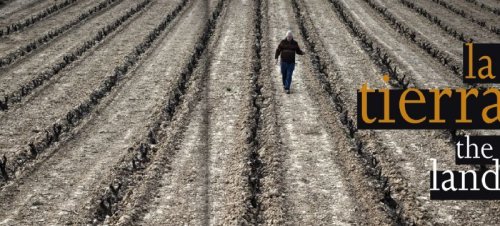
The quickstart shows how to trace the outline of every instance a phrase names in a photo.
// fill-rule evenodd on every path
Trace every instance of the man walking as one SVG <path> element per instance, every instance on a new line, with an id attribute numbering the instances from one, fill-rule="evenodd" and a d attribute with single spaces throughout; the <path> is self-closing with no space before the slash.
<path id="1" fill-rule="evenodd" d="M 304 53 L 299 47 L 297 42 L 293 39 L 293 35 L 291 31 L 287 31 L 285 39 L 282 40 L 276 50 L 275 57 L 277 65 L 278 61 L 278 58 L 281 54 L 281 69 L 283 85 L 284 89 L 287 94 L 290 94 L 290 89 L 292 78 L 293 71 L 295 66 L 295 54 L 303 55 Z"/>

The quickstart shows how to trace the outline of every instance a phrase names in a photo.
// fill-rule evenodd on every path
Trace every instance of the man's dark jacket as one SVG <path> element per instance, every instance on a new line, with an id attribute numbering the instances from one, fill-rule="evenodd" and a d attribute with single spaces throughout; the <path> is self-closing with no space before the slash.
<path id="1" fill-rule="evenodd" d="M 295 54 L 303 55 L 304 53 L 300 48 L 295 40 L 288 41 L 285 37 L 285 39 L 281 41 L 276 51 L 275 55 L 275 59 L 279 59 L 278 58 L 281 53 L 281 61 L 284 62 L 291 63 L 295 63 Z"/>

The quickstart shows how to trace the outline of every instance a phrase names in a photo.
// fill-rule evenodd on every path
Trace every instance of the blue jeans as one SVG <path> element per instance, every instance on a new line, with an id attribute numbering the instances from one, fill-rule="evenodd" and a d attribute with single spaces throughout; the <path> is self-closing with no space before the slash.
<path id="1" fill-rule="evenodd" d="M 283 85 L 285 89 L 285 90 L 289 90 L 291 85 L 292 79 L 292 75 L 294 70 L 295 64 L 293 63 L 281 62 L 281 69 Z"/>

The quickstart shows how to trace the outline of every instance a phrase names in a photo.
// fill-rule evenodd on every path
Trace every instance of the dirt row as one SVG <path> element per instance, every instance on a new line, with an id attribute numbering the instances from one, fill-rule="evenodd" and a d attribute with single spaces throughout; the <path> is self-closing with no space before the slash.
<path id="1" fill-rule="evenodd" d="M 245 123 L 249 110 L 250 99 L 251 69 L 247 59 L 250 59 L 253 33 L 248 29 L 252 24 L 252 1 L 234 1 L 220 2 L 225 9 L 222 14 L 211 42 L 208 47 L 209 51 L 201 60 L 194 74 L 186 96 L 187 100 L 171 124 L 178 131 L 170 133 L 166 140 L 158 144 L 158 155 L 143 177 L 145 182 L 136 188 L 134 194 L 126 199 L 124 209 L 116 218 L 120 224 L 210 224 L 236 224 L 247 221 L 243 216 L 248 205 L 249 189 L 247 184 L 246 171 L 247 146 L 245 137 L 248 133 Z M 228 75 L 236 79 L 228 79 Z"/>
<path id="2" fill-rule="evenodd" d="M 500 15 L 500 2 L 496 0 L 464 0 L 478 6 L 483 9 L 485 9 L 498 15 Z"/>
<path id="3" fill-rule="evenodd" d="M 2 28 L 7 25 L 14 23 L 23 19 L 31 15 L 35 12 L 41 11 L 49 7 L 55 3 L 59 3 L 65 0 L 58 0 L 54 1 L 48 0 L 28 0 L 26 1 L 13 1 L 5 5 L 0 8 L 0 23 Z"/>
<path id="4" fill-rule="evenodd" d="M 66 32 L 83 21 L 96 15 L 108 8 L 116 4 L 119 0 L 105 0 L 87 10 L 83 12 L 76 18 L 62 25 L 52 29 L 50 29 L 42 35 L 37 35 L 37 37 L 31 40 L 24 40 L 24 43 L 15 46 L 16 48 L 12 50 L 7 51 L 0 59 L 0 66 L 3 67 L 10 65 L 17 62 L 36 50 L 45 46 L 53 40 Z M 9 36 L 5 39 L 9 40 Z M 10 44 L 16 44 L 11 42 Z"/>
<path id="5" fill-rule="evenodd" d="M 422 21 L 418 21 L 413 18 L 411 20 L 412 22 L 407 22 L 398 17 L 399 11 L 406 8 L 403 5 L 401 9 L 392 11 L 391 9 L 387 9 L 384 5 L 372 0 L 366 0 L 365 2 L 371 7 L 375 9 L 398 33 L 409 41 L 416 44 L 421 49 L 429 56 L 437 62 L 451 70 L 457 77 L 461 77 L 460 73 L 462 71 L 461 55 L 458 50 L 461 44 L 449 49 L 455 50 L 451 54 L 448 48 L 443 47 L 450 44 L 442 45 L 448 40 L 451 42 L 456 41 L 460 41 L 464 38 L 457 38 L 455 33 L 451 34 L 448 32 L 449 36 L 440 37 L 438 33 L 433 33 L 433 30 L 422 27 L 425 23 L 425 21 L 422 25 Z M 430 39 L 425 35 L 435 34 L 434 40 Z M 417 15 L 417 18 L 424 20 L 426 19 Z M 430 26 L 435 25 L 431 21 Z M 446 29 L 442 31 L 450 31 Z M 425 32 L 425 30 L 429 30 L 429 32 Z M 392 6 L 398 5 L 396 4 Z"/>
<path id="6" fill-rule="evenodd" d="M 140 52 L 142 48 L 136 47 L 152 29 L 155 25 L 153 21 L 159 21 L 160 16 L 152 12 L 146 14 L 142 17 L 138 17 L 133 21 L 122 28 L 127 30 L 121 30 L 113 35 L 111 39 L 107 40 L 106 45 L 101 45 L 85 60 L 80 61 L 74 66 L 64 71 L 49 84 L 27 100 L 25 104 L 3 113 L 1 119 L 5 128 L 10 127 L 11 130 L 5 129 L 2 135 L 6 138 L 1 140 L 5 146 L 4 154 L 24 155 L 28 150 L 34 154 L 51 143 L 62 131 L 55 127 L 69 127 L 88 113 L 88 108 L 92 105 L 116 83 L 113 79 L 116 75 L 110 79 L 106 74 L 115 74 L 119 75 L 125 73 L 124 68 L 114 68 L 122 62 L 126 63 L 133 61 L 133 55 L 127 56 L 131 52 Z M 158 10 L 172 10 L 176 5 L 169 4 L 158 8 Z M 134 33 L 135 40 L 130 38 L 127 32 Z M 90 99 L 90 103 L 84 102 Z M 66 121 L 62 124 L 61 120 Z M 32 145 L 28 146 L 29 141 Z"/>
<path id="7" fill-rule="evenodd" d="M 424 85 L 429 88 L 440 87 L 457 87 L 461 85 L 461 79 L 455 75 L 447 68 L 437 61 L 433 59 L 417 45 L 414 44 L 387 23 L 381 15 L 362 0 L 351 0 L 347 1 L 342 1 L 351 14 L 353 18 L 357 20 L 360 26 L 366 31 L 366 35 L 372 36 L 380 46 L 374 46 L 373 48 L 377 47 L 386 49 L 388 55 L 399 63 L 397 70 L 399 74 L 408 76 L 411 82 L 420 86 Z"/>
<path id="8" fill-rule="evenodd" d="M 448 168 L 453 167 L 454 163 L 452 159 L 446 158 L 453 155 L 453 147 L 449 144 L 447 136 L 438 131 L 410 131 L 405 133 L 386 131 L 368 132 L 360 131 L 356 133 L 360 136 L 363 151 L 371 153 L 377 163 L 372 165 L 380 167 L 381 174 L 387 178 L 392 192 L 392 196 L 397 202 L 397 209 L 402 208 L 398 214 L 410 221 L 415 223 L 429 221 L 440 223 L 440 219 L 456 220 L 458 224 L 466 222 L 472 219 L 479 221 L 485 221 L 490 219 L 492 213 L 478 202 L 470 206 L 463 206 L 459 213 L 452 207 L 464 205 L 463 203 L 451 201 L 439 202 L 431 202 L 428 198 L 427 172 L 429 168 L 428 159 L 432 157 L 439 159 L 441 164 Z M 382 32 L 376 32 L 378 27 L 383 25 L 382 20 L 370 22 L 370 18 L 377 19 L 364 11 L 371 7 L 352 1 L 346 1 L 342 3 L 332 4 L 335 12 L 328 12 L 326 5 L 310 4 L 309 14 L 317 31 L 318 35 L 321 39 L 315 41 L 323 44 L 324 48 L 328 49 L 334 63 L 334 67 L 343 68 L 335 72 L 341 74 L 331 78 L 331 84 L 343 84 L 342 93 L 352 90 L 350 96 L 343 97 L 348 108 L 347 113 L 355 111 L 355 106 L 350 103 L 355 103 L 355 89 L 361 87 L 361 82 L 368 82 L 370 86 L 378 88 L 387 87 L 378 76 L 373 77 L 373 72 L 377 64 L 372 64 L 372 68 L 368 67 L 367 62 L 360 59 L 360 55 L 364 54 L 361 47 L 366 47 L 366 43 L 353 43 L 349 41 L 360 35 L 374 43 L 381 44 L 383 49 L 393 52 L 398 42 L 383 34 L 390 34 L 391 29 L 386 29 Z M 341 23 L 347 24 L 354 21 L 356 29 L 354 33 L 352 27 L 343 31 L 332 31 L 323 27 L 333 24 L 339 24 L 333 27 L 344 27 Z M 348 14 L 348 20 L 326 20 L 325 24 L 321 24 L 321 18 L 337 18 L 342 15 Z M 424 83 L 428 86 L 433 83 L 431 79 L 414 78 L 415 81 Z M 413 54 L 414 61 L 427 60 L 425 55 L 418 59 L 419 54 Z M 407 48 L 411 45 L 402 41 L 398 49 Z M 341 39 L 340 35 L 344 35 L 348 32 L 356 35 L 352 37 L 345 37 Z M 362 76 L 366 79 L 349 79 L 352 75 Z M 396 57 L 390 57 L 400 64 L 404 62 Z M 347 55 L 356 56 L 353 60 L 345 59 Z M 350 119 L 355 121 L 355 113 L 351 113 Z M 376 48 L 370 48 L 369 55 L 374 53 Z M 473 211 L 473 216 L 461 218 Z M 353 87 L 345 88 L 345 85 L 351 83 Z M 347 64 L 352 65 L 352 69 L 345 68 Z M 416 143 L 407 143 L 412 140 L 420 141 Z M 365 67 L 364 72 L 355 72 Z M 436 76 L 443 72 L 431 73 Z M 475 215 L 481 211 L 483 216 Z M 351 52 L 357 49 L 357 55 Z M 348 52 L 340 52 L 344 48 Z M 419 180 L 423 184 L 415 184 Z M 322 10 L 325 14 L 318 15 Z M 345 43 L 352 44 L 349 48 Z M 347 40 L 339 43 L 338 40 Z M 398 52 L 399 57 L 404 55 Z M 441 85 L 450 86 L 445 83 Z M 389 44 L 384 46 L 384 42 Z"/>
<path id="9" fill-rule="evenodd" d="M 500 35 L 500 29 L 497 24 L 497 22 L 500 17 L 492 12 L 484 10 L 469 2 L 456 1 L 452 2 L 445 0 L 431 0 L 434 2 L 444 7 L 455 14 L 464 18 L 476 24 L 489 30 L 492 34 Z"/>
<path id="10" fill-rule="evenodd" d="M 465 18 L 461 17 L 454 13 L 448 10 L 443 6 L 439 4 L 429 0 L 419 0 L 411 2 L 417 7 L 442 21 L 447 26 L 453 27 L 457 31 L 464 34 L 468 38 L 472 38 L 474 42 L 481 42 L 485 43 L 498 41 L 499 38 L 498 35 L 492 33 L 486 28 L 477 25 L 476 23 L 472 22 Z M 402 2 L 409 2 L 406 0 L 399 0 Z"/>
<path id="11" fill-rule="evenodd" d="M 371 7 L 377 10 L 380 15 L 395 29 L 402 35 L 406 37 L 410 41 L 416 44 L 428 54 L 432 58 L 446 67 L 454 73 L 456 77 L 461 78 L 462 69 L 461 44 L 462 39 L 457 39 L 455 33 L 450 34 L 449 30 L 443 30 L 440 34 L 438 27 L 443 28 L 443 24 L 438 25 L 430 21 L 425 22 L 425 17 L 420 16 L 413 10 L 413 16 L 410 9 L 401 5 L 396 2 L 387 2 L 387 3 L 371 0 L 364 0 Z M 449 42 L 455 43 L 454 47 L 449 52 Z M 448 31 L 449 36 L 444 33 L 442 33 Z"/>
<path id="12" fill-rule="evenodd" d="M 357 213 L 358 209 L 357 197 L 348 191 L 352 186 L 343 175 L 342 170 L 335 158 L 336 152 L 342 148 L 325 129 L 320 117 L 320 110 L 307 86 L 313 73 L 306 59 L 300 58 L 295 68 L 292 93 L 288 95 L 283 92 L 279 67 L 273 65 L 268 74 L 263 76 L 271 76 L 275 99 L 278 129 L 280 135 L 282 162 L 280 163 L 283 170 L 283 191 L 275 191 L 279 195 L 284 196 L 285 222 L 295 222 L 306 225 L 315 224 L 354 224 L 362 222 Z M 268 55 L 273 57 L 275 46 L 282 40 L 287 29 L 296 30 L 296 38 L 299 42 L 303 42 L 298 33 L 299 29 L 295 20 L 292 6 L 286 1 L 271 1 L 268 7 L 269 38 L 270 46 Z M 273 62 L 271 59 L 267 58 L 268 61 Z M 272 186 L 265 189 L 272 189 Z"/>
<path id="13" fill-rule="evenodd" d="M 195 3 L 195 10 L 181 23 L 201 29 L 193 31 L 190 40 L 193 45 L 194 52 L 185 52 L 193 55 L 179 69 L 180 73 L 175 86 L 169 87 L 168 99 L 164 104 L 162 113 L 154 124 L 149 125 L 154 134 L 152 140 L 150 135 L 137 147 L 138 153 L 142 155 L 138 167 L 133 170 L 121 170 L 117 172 L 110 182 L 119 183 L 124 186 L 117 192 L 112 189 L 105 192 L 103 196 L 99 195 L 102 200 L 106 200 L 109 212 L 102 212 L 102 205 L 98 208 L 97 217 L 109 215 L 113 217 L 106 220 L 106 224 L 112 222 L 122 224 L 129 224 L 138 220 L 142 215 L 145 208 L 149 205 L 149 201 L 155 196 L 156 188 L 159 184 L 159 178 L 165 170 L 169 170 L 168 163 L 173 154 L 172 145 L 182 141 L 178 137 L 185 128 L 185 123 L 197 101 L 204 80 L 199 77 L 204 76 L 207 59 L 206 55 L 211 53 L 208 43 L 212 36 L 216 25 L 224 6 L 223 1 L 204 1 Z M 179 42 L 183 42 L 185 34 L 178 31 L 175 38 Z M 141 154 L 144 149 L 153 151 L 146 154 Z"/>
<path id="14" fill-rule="evenodd" d="M 50 6 L 35 14 L 33 14 L 22 20 L 15 22 L 11 24 L 5 24 L 1 25 L 6 27 L 4 28 L 6 29 L 0 30 L 0 37 L 6 35 L 22 30 L 35 24 L 49 17 L 58 13 L 64 9 L 69 7 L 73 4 L 79 0 L 66 0 L 59 3 L 54 4 Z M 3 22 L 5 21 L 1 21 L 0 24 Z"/>
<path id="15" fill-rule="evenodd" d="M 62 70 L 47 84 L 28 97 L 23 103 L 0 114 L 0 121 L 2 122 L 1 143 L 4 148 L 2 153 L 17 160 L 10 162 L 13 171 L 32 155 L 36 155 L 56 140 L 60 134 L 71 128 L 75 121 L 88 113 L 89 104 L 93 105 L 96 100 L 96 95 L 100 95 L 103 88 L 110 87 L 108 75 L 113 73 L 116 66 L 119 66 L 122 61 L 133 60 L 125 58 L 147 35 L 155 26 L 154 21 L 158 21 L 162 17 L 152 12 L 132 17 L 133 21 L 127 23 L 114 33 L 86 57 L 78 60 L 75 64 Z M 173 9 L 176 5 L 170 4 L 155 9 L 168 11 Z M 130 32 L 134 34 L 134 39 L 130 38 Z M 92 103 L 85 103 L 90 97 Z M 144 12 L 144 5 L 139 12 Z"/>
<path id="16" fill-rule="evenodd" d="M 457 62 L 461 62 L 462 58 L 462 42 L 449 34 L 434 23 L 423 17 L 413 10 L 409 8 L 404 6 L 399 0 L 379 0 L 374 2 L 385 8 L 400 21 L 404 21 L 405 24 L 410 27 L 419 32 L 420 35 L 428 41 L 431 42 L 442 51 L 448 54 L 453 60 Z"/>
<path id="17" fill-rule="evenodd" d="M 245 199 L 248 195 L 245 174 L 246 167 L 245 128 L 244 120 L 249 108 L 245 103 L 249 99 L 250 69 L 247 61 L 250 57 L 252 35 L 247 28 L 251 26 L 252 2 L 236 0 L 227 2 L 227 8 L 218 32 L 218 43 L 214 45 L 213 50 L 205 78 L 201 78 L 204 84 L 200 101 L 190 117 L 191 121 L 187 125 L 187 129 L 183 136 L 187 137 L 178 148 L 178 152 L 169 164 L 172 171 L 164 175 L 159 184 L 156 195 L 151 200 L 150 204 L 142 208 L 146 210 L 140 224 L 150 225 L 163 223 L 168 224 L 183 224 L 234 225 L 243 222 L 241 218 L 248 204 Z M 202 126 L 195 126 L 198 122 Z M 173 210 L 170 206 L 177 206 Z M 200 147 L 195 149 L 190 147 Z"/>
<path id="18" fill-rule="evenodd" d="M 4 111 L 13 108 L 13 104 L 20 102 L 27 96 L 50 83 L 52 78 L 59 76 L 62 71 L 81 58 L 86 58 L 94 47 L 101 45 L 98 44 L 106 43 L 107 37 L 123 25 L 127 25 L 130 20 L 133 20 L 135 14 L 141 13 L 145 6 L 149 5 L 151 1 L 143 1 L 139 4 L 130 7 L 127 3 L 133 3 L 125 1 L 124 4 L 114 7 L 104 14 L 95 18 L 68 35 L 48 43 L 25 57 L 18 62 L 5 68 L 0 75 L 0 80 L 3 82 L 0 91 L 3 95 L 3 99 L 0 103 L 0 109 Z M 79 38 L 84 38 L 80 41 L 75 41 Z"/>
<path id="19" fill-rule="evenodd" d="M 61 24 L 65 24 L 70 21 L 77 19 L 80 13 L 89 11 L 93 7 L 97 6 L 100 1 L 94 0 L 89 1 L 87 0 L 77 1 L 71 6 L 55 15 L 53 15 L 31 26 L 22 30 L 3 37 L 0 39 L 2 44 L 0 47 L 0 51 L 4 53 L 10 52 L 16 49 L 20 46 L 24 46 L 33 40 L 34 40 L 43 34 L 55 29 L 56 28 L 61 26 Z"/>
<path id="20" fill-rule="evenodd" d="M 172 64 L 173 68 L 163 67 L 159 70 L 154 63 L 171 64 L 160 55 L 170 53 L 165 49 L 173 49 L 177 53 L 182 52 L 189 53 L 184 45 L 176 45 L 180 40 L 185 41 L 184 36 L 177 33 L 187 31 L 180 27 L 176 27 L 177 42 L 167 42 L 164 34 L 162 44 L 158 44 L 158 50 L 149 55 L 144 60 L 150 64 L 142 64 L 124 79 L 111 95 L 105 98 L 100 106 L 96 109 L 93 117 L 85 121 L 74 132 L 75 138 L 64 140 L 45 156 L 40 156 L 41 161 L 16 182 L 22 185 L 4 187 L 1 195 L 13 201 L 16 205 L 4 205 L 2 213 L 7 224 L 38 222 L 34 219 L 41 220 L 41 224 L 55 224 L 79 222 L 93 204 L 90 194 L 97 193 L 100 183 L 105 183 L 109 175 L 109 171 L 122 160 L 123 156 L 127 154 L 126 150 L 137 142 L 142 134 L 148 134 L 148 128 L 143 126 L 153 122 L 155 113 L 161 109 L 161 105 L 164 100 L 165 88 L 168 84 L 175 83 L 175 76 L 163 76 L 181 69 Z M 157 10 L 164 12 L 174 7 L 176 3 L 168 2 L 163 2 Z M 165 14 L 156 12 L 151 15 L 160 16 Z M 56 216 L 46 220 L 45 216 Z M 147 61 L 152 56 L 155 61 Z M 151 23 L 154 18 L 148 18 Z"/>

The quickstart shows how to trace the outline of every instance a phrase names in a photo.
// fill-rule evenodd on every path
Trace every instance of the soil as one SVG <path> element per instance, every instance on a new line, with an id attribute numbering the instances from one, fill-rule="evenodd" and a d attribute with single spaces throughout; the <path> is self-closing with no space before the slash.
<path id="1" fill-rule="evenodd" d="M 75 24 L 40 47 L 0 68 L 0 104 L 7 103 L 9 108 L 0 108 L 0 156 L 6 156 L 7 177 L 0 175 L 0 225 L 372 225 L 442 225 L 497 224 L 500 203 L 496 201 L 436 201 L 429 198 L 430 157 L 438 159 L 440 169 L 474 169 L 474 166 L 455 166 L 452 131 L 410 130 L 356 130 L 356 90 L 366 83 L 372 88 L 399 88 L 405 81 L 410 87 L 426 88 L 463 87 L 461 76 L 462 40 L 449 32 L 456 31 L 479 42 L 498 42 L 500 38 L 487 27 L 498 21 L 498 16 L 489 9 L 500 7 L 497 0 L 456 1 L 440 0 L 466 13 L 463 17 L 432 0 L 419 0 L 412 2 L 443 22 L 440 26 L 400 0 L 204 0 L 145 0 L 143 7 L 134 10 L 139 1 L 119 0 Z M 79 0 L 20 30 L 0 37 L 0 58 L 4 58 L 47 33 L 67 24 L 103 1 Z M 274 58 L 275 49 L 287 30 L 292 30 L 295 39 L 306 54 L 297 57 L 290 95 L 283 90 L 280 68 Z M 0 28 L 21 21 L 61 1 L 29 1 L 13 0 L 0 7 Z M 82 45 L 89 45 L 82 54 L 55 72 L 56 67 L 80 50 Z M 384 82 L 381 75 L 396 66 L 397 72 L 390 82 Z M 463 131 L 475 134 L 498 134 L 498 130 L 488 131 Z M 380 50 L 381 55 L 364 44 L 367 39 Z M 113 24 L 117 25 L 98 40 L 94 39 Z M 425 50 L 426 44 L 440 54 L 434 55 Z M 32 87 L 33 82 L 41 76 L 44 82 Z M 401 27 L 416 34 L 412 39 Z M 380 59 L 384 54 L 391 62 L 385 63 Z M 472 20 L 485 21 L 485 27 Z"/>

